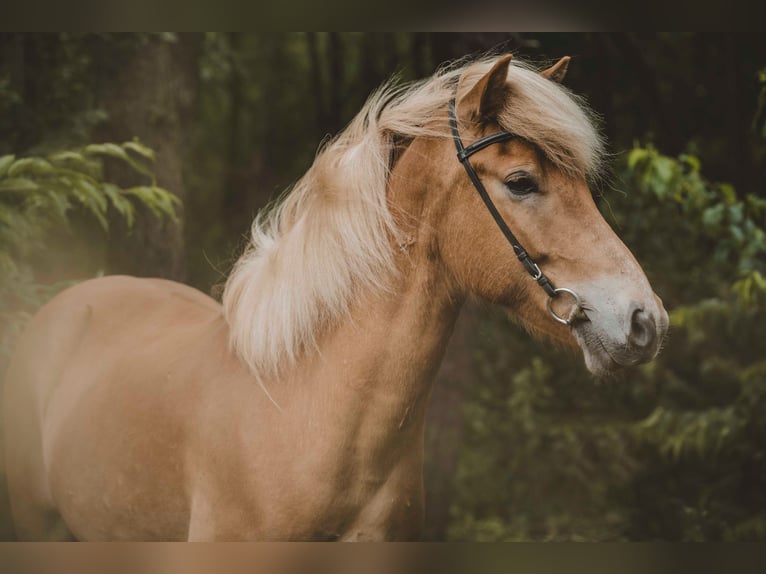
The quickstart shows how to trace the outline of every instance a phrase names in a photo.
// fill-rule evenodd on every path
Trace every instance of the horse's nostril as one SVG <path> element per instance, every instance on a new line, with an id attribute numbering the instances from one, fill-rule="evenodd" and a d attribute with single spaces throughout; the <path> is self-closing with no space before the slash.
<path id="1" fill-rule="evenodd" d="M 656 335 L 656 325 L 654 320 L 651 315 L 647 314 L 642 308 L 638 307 L 632 312 L 631 321 L 631 328 L 629 336 L 629 344 L 634 348 L 642 350 L 648 349 L 653 345 Z"/>

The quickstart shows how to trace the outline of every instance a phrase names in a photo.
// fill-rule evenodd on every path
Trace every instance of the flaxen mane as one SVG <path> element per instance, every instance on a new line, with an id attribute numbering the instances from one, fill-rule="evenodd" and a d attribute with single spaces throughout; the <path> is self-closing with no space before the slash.
<path id="1" fill-rule="evenodd" d="M 365 290 L 385 288 L 394 271 L 391 237 L 399 236 L 386 200 L 390 158 L 395 142 L 422 136 L 448 136 L 447 120 L 436 132 L 430 120 L 443 111 L 457 90 L 458 100 L 491 68 L 494 58 L 486 59 L 442 70 L 427 80 L 404 87 L 389 82 L 376 91 L 345 130 L 321 149 L 311 167 L 279 205 L 254 220 L 250 244 L 234 267 L 223 292 L 224 315 L 230 325 L 230 346 L 260 379 L 276 375 L 279 369 L 293 364 L 303 352 L 316 346 L 317 336 L 331 327 L 348 311 L 355 295 Z M 552 163 L 570 174 L 591 175 L 599 170 L 603 147 L 590 113 L 580 100 L 559 85 L 543 77 L 526 64 L 514 61 L 509 70 L 509 103 L 498 119 L 502 126 L 536 144 Z"/>

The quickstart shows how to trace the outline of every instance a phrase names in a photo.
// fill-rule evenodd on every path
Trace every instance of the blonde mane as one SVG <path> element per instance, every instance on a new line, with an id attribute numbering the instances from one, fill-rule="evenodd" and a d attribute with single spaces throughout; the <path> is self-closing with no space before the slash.
<path id="1" fill-rule="evenodd" d="M 250 243 L 235 265 L 223 292 L 223 311 L 230 328 L 230 346 L 259 379 L 274 376 L 317 345 L 317 337 L 346 316 L 354 299 L 360 292 L 385 289 L 394 272 L 392 239 L 400 236 L 386 201 L 391 157 L 396 142 L 424 136 L 448 137 L 447 121 L 435 131 L 433 118 L 444 111 L 457 90 L 458 101 L 491 67 L 495 57 L 442 69 L 429 79 L 403 87 L 390 81 L 374 92 L 347 128 L 320 150 L 312 166 L 277 206 L 260 214 L 253 223 Z M 598 171 L 604 149 L 589 112 L 581 100 L 556 83 L 541 76 L 527 64 L 514 60 L 507 77 L 510 88 L 509 106 L 498 118 L 501 125 L 537 145 L 551 161 L 565 172 L 590 176 Z"/>

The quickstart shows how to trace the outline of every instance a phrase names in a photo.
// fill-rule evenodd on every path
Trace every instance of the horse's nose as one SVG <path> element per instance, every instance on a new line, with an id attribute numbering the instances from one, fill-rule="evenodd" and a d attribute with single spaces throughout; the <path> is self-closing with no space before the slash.
<path id="1" fill-rule="evenodd" d="M 654 317 L 643 309 L 640 305 L 634 304 L 632 307 L 630 319 L 630 331 L 628 337 L 628 343 L 630 348 L 635 351 L 643 357 L 654 354 L 657 337 L 657 326 Z"/>

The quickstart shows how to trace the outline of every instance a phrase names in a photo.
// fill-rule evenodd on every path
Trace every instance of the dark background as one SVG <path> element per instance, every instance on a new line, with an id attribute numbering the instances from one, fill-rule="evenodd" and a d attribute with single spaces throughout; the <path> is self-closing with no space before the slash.
<path id="1" fill-rule="evenodd" d="M 489 50 L 508 51 L 543 65 L 569 54 L 573 58 L 565 84 L 584 97 L 599 115 L 612 152 L 609 175 L 593 192 L 607 219 L 637 256 L 672 315 L 671 336 L 659 361 L 605 382 L 593 381 L 578 358 L 531 341 L 496 309 L 471 302 L 464 311 L 436 383 L 426 437 L 427 538 L 444 540 L 766 540 L 766 334 L 762 326 L 766 304 L 764 216 L 766 161 L 766 43 L 756 34 L 515 33 L 0 34 L 0 155 L 39 156 L 96 142 L 123 142 L 137 137 L 156 152 L 155 182 L 184 201 L 178 221 L 156 217 L 144 205 L 132 230 L 113 212 L 107 234 L 76 204 L 68 213 L 70 226 L 46 225 L 44 248 L 6 250 L 25 274 L 6 295 L 0 306 L 15 313 L 0 330 L 16 333 L 24 318 L 47 293 L 42 287 L 103 272 L 169 277 L 215 295 L 243 245 L 252 217 L 306 171 L 322 139 L 343 129 L 375 87 L 395 73 L 404 81 L 425 77 L 448 61 Z M 125 187 L 144 176 L 109 161 L 103 178 Z M 18 201 L 0 193 L 0 256 L 3 248 L 3 206 L 11 213 Z M 14 336 L 2 338 L 6 357 Z M 20 297 L 34 288 L 39 297 Z"/>

